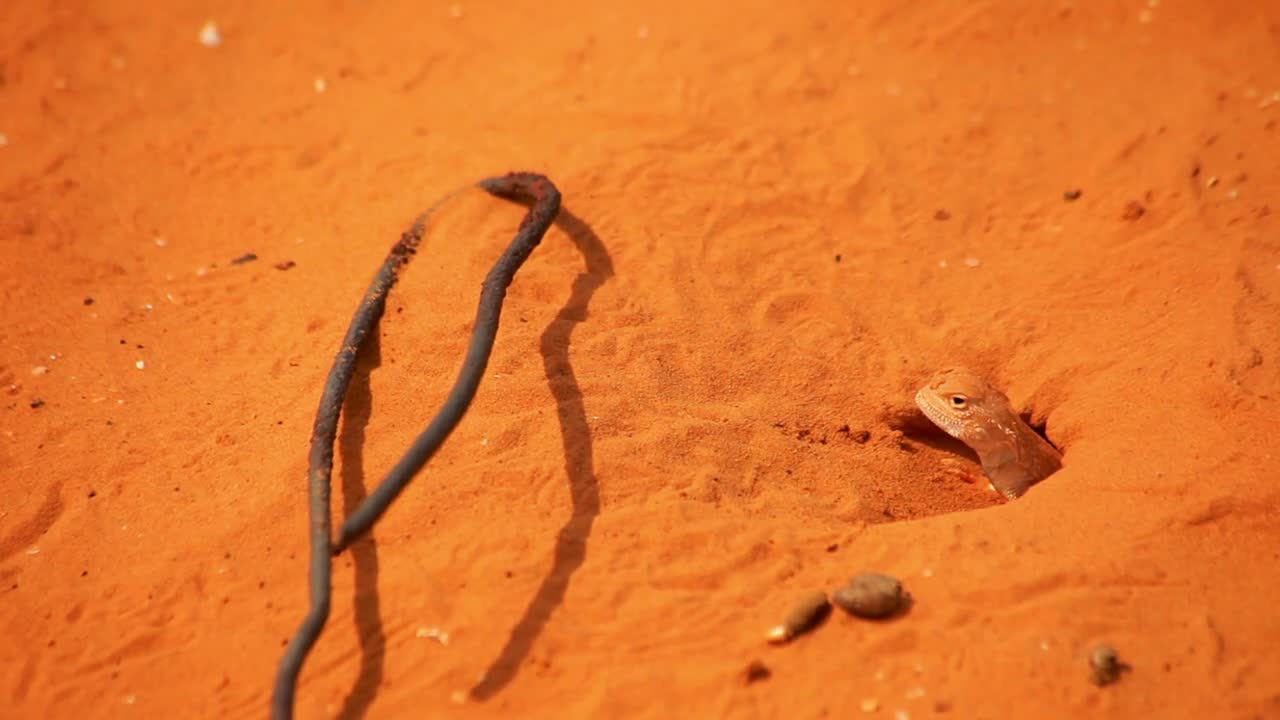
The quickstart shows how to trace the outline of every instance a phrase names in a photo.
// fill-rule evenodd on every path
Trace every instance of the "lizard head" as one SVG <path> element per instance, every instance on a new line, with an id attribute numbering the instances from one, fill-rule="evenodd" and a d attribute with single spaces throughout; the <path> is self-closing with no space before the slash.
<path id="1" fill-rule="evenodd" d="M 954 367 L 943 370 L 932 377 L 915 395 L 915 403 L 929 419 L 948 434 L 964 442 L 980 452 L 983 446 L 1001 440 L 1002 413 L 1007 412 L 1008 402 L 1006 397 L 977 375 L 963 368 Z"/>

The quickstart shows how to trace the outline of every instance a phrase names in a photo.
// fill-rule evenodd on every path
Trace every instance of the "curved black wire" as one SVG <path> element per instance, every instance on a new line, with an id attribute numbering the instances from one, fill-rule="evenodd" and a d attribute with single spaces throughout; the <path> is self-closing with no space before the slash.
<path id="1" fill-rule="evenodd" d="M 420 245 L 430 210 L 420 215 L 392 248 L 357 309 L 324 387 L 312 434 L 308 476 L 310 524 L 310 608 L 299 629 L 289 643 L 279 665 L 271 704 L 272 720 L 292 719 L 298 677 L 306 657 L 317 641 L 331 610 L 331 556 L 341 552 L 374 524 L 454 429 L 473 399 L 488 362 L 494 342 L 503 299 L 515 274 L 539 243 L 560 210 L 560 193 L 546 177 L 532 173 L 510 173 L 478 182 L 479 187 L 501 198 L 533 202 L 511 243 L 484 280 L 472 338 L 458 378 L 442 409 L 380 484 L 344 522 L 337 541 L 331 544 L 330 487 L 334 443 L 343 401 L 353 373 L 359 349 L 382 314 L 389 291 Z"/>

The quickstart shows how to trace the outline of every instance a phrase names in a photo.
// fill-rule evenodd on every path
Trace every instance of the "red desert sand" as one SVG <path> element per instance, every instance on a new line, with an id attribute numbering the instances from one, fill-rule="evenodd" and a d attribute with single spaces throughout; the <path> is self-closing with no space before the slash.
<path id="1" fill-rule="evenodd" d="M 1280 6 L 1273 2 L 864 2 L 160 3 L 0 2 L 0 399 L 0 698 L 6 718 L 264 718 L 281 652 L 307 610 L 307 443 L 322 384 L 356 305 L 389 247 L 420 211 L 469 183 L 514 169 L 546 173 L 563 192 L 565 211 L 510 287 L 492 360 L 470 413 L 371 535 L 335 559 L 333 614 L 298 684 L 298 718 L 883 718 L 1280 717 L 1280 483 Z M 333 513 L 344 514 L 380 480 L 439 407 L 461 364 L 483 275 L 508 243 L 525 209 L 472 188 L 441 204 L 353 382 L 338 440 Z M 912 395 L 933 372 L 958 364 L 982 374 L 1064 453 L 1064 468 L 1010 503 L 947 470 L 980 471 L 972 453 L 923 420 Z M 837 611 L 810 633 L 775 647 L 764 636 L 806 592 L 833 591 L 861 571 L 896 576 L 913 600 L 908 612 L 873 622 Z M 1104 688 L 1091 683 L 1090 652 L 1104 642 L 1132 669 Z"/>

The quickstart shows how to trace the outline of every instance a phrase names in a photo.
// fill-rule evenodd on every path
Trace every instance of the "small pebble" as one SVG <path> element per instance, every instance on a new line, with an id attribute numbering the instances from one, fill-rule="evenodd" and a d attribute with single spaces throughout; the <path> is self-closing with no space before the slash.
<path id="1" fill-rule="evenodd" d="M 0 147 L 7 146 L 9 141 L 8 138 L 4 133 L 0 133 Z"/>
<path id="2" fill-rule="evenodd" d="M 138 370 L 142 370 L 145 368 L 145 364 L 143 360 L 139 360 L 135 362 L 135 366 Z"/>
<path id="3" fill-rule="evenodd" d="M 973 257 L 965 258 L 964 263 L 967 267 L 972 268 L 976 268 L 980 266 L 982 262 L 978 259 Z"/>
<path id="4" fill-rule="evenodd" d="M 801 598 L 786 616 L 781 624 L 770 629 L 766 637 L 769 642 L 775 644 L 783 644 L 804 633 L 813 629 L 825 619 L 829 613 L 831 605 L 824 591 L 814 591 Z"/>
<path id="5" fill-rule="evenodd" d="M 281 271 L 286 271 L 296 266 L 295 262 L 291 260 L 287 260 L 274 264 L 274 268 Z"/>
<path id="6" fill-rule="evenodd" d="M 858 617 L 873 619 L 888 617 L 898 612 L 906 605 L 908 597 L 898 579 L 885 575 L 876 573 L 861 573 L 853 578 L 847 585 L 835 591 L 833 598 L 834 603 L 846 611 Z"/>
<path id="7" fill-rule="evenodd" d="M 772 675 L 771 671 L 764 663 L 759 660 L 754 660 L 743 670 L 743 680 L 745 684 L 749 685 L 769 679 Z"/>
<path id="8" fill-rule="evenodd" d="M 1146 210 L 1141 204 L 1135 201 L 1131 201 L 1126 205 L 1122 215 L 1122 219 L 1128 221 L 1135 221 L 1139 219 L 1145 214 Z"/>
<path id="9" fill-rule="evenodd" d="M 158 247 L 162 248 L 167 246 L 169 241 L 166 237 L 161 236 L 154 238 L 153 243 Z"/>
<path id="10" fill-rule="evenodd" d="M 37 366 L 32 368 L 31 374 L 35 376 L 40 376 L 46 374 L 49 369 L 45 366 Z"/>
<path id="11" fill-rule="evenodd" d="M 872 713 L 879 709 L 879 701 L 875 698 L 863 698 L 860 703 L 860 709 L 865 713 Z"/>
<path id="12" fill-rule="evenodd" d="M 313 82 L 313 87 L 316 93 L 320 94 L 325 92 L 327 88 L 326 80 L 322 77 L 316 77 Z"/>
<path id="13" fill-rule="evenodd" d="M 36 399 L 31 400 L 29 404 L 30 408 L 35 409 L 39 409 L 45 405 L 45 401 L 39 398 L 34 398 Z"/>
<path id="14" fill-rule="evenodd" d="M 91 297 L 84 297 L 83 303 L 86 307 L 94 304 L 95 300 Z"/>
<path id="15" fill-rule="evenodd" d="M 233 265 L 238 265 L 243 264 L 257 260 L 258 256 L 254 253 L 250 252 L 231 260 L 230 263 Z"/>
<path id="16" fill-rule="evenodd" d="M 1063 195 L 1064 200 L 1068 202 L 1072 202 L 1079 199 L 1082 195 L 1082 190 L 1078 189 L 1073 189 L 1064 192 Z"/>
<path id="17" fill-rule="evenodd" d="M 1089 660 L 1091 669 L 1091 679 L 1094 684 L 1100 687 L 1116 682 L 1122 672 L 1131 669 L 1119 659 L 1116 650 L 1111 646 L 1104 644 L 1100 644 L 1091 651 Z"/>
<path id="18" fill-rule="evenodd" d="M 206 47 L 212 48 L 219 47 L 222 43 L 222 37 L 217 24 L 212 21 L 206 21 L 199 30 L 199 42 Z"/>
<path id="19" fill-rule="evenodd" d="M 938 221 L 946 221 L 951 218 L 951 214 L 944 209 L 938 209 L 934 215 L 934 219 Z"/>
<path id="20" fill-rule="evenodd" d="M 446 646 L 449 644 L 450 636 L 448 632 L 435 627 L 421 627 L 416 632 L 416 637 L 422 639 L 435 639 L 442 645 Z"/>

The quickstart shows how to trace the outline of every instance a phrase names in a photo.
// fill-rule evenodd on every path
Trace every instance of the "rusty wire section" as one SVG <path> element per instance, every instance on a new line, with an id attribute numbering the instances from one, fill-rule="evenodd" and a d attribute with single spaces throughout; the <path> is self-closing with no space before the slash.
<path id="1" fill-rule="evenodd" d="M 419 216 L 391 249 L 357 309 L 324 386 L 312 433 L 308 475 L 310 526 L 309 611 L 281 659 L 272 696 L 271 711 L 273 720 L 292 719 L 298 678 L 306 658 L 325 626 L 331 607 L 331 557 L 341 552 L 370 529 L 452 432 L 472 402 L 492 352 L 503 300 L 515 274 L 539 243 L 560 211 L 560 193 L 547 177 L 532 173 L 510 173 L 480 181 L 477 185 L 495 196 L 531 204 L 513 239 L 484 280 L 469 347 L 454 385 L 440 411 L 391 471 L 342 524 L 336 542 L 332 537 L 330 517 L 330 485 L 334 446 L 341 410 L 361 346 L 383 313 L 387 296 L 421 243 L 430 209 Z"/>

